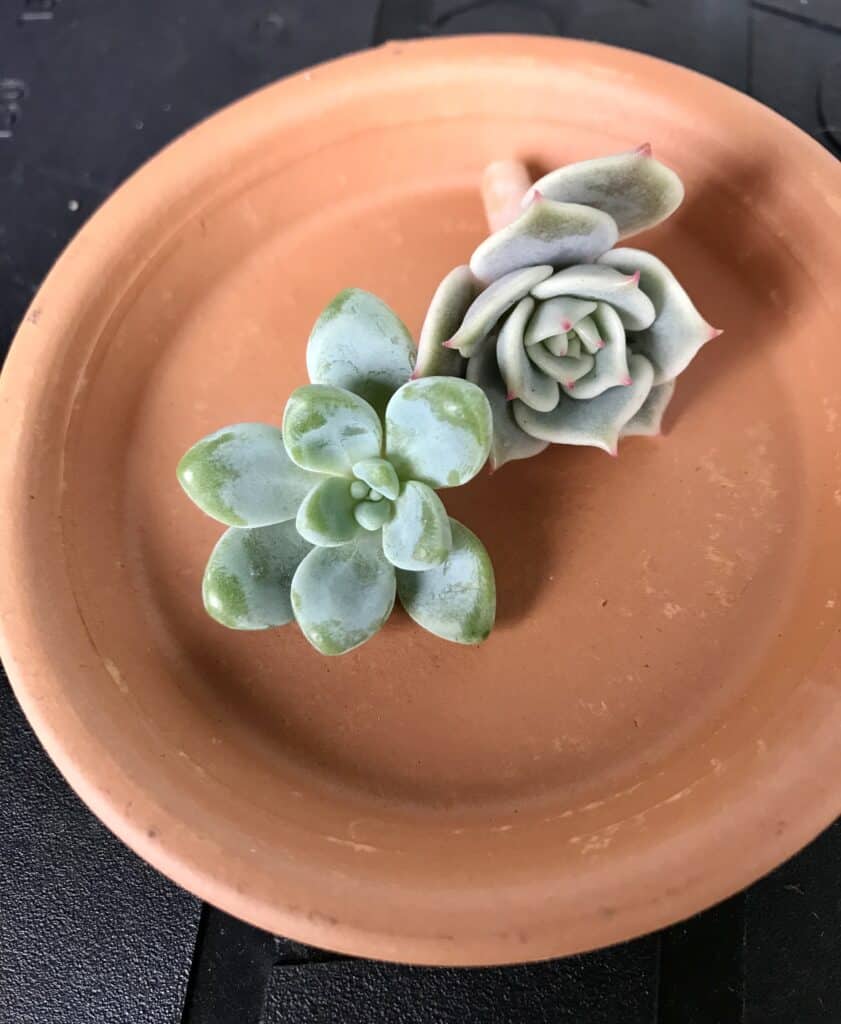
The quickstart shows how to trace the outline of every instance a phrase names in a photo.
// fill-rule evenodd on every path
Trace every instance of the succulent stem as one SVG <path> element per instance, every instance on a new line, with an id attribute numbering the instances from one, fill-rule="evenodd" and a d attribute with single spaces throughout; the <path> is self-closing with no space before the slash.
<path id="1" fill-rule="evenodd" d="M 493 233 L 505 227 L 516 219 L 522 213 L 522 199 L 533 183 L 524 162 L 513 159 L 493 161 L 484 170 L 481 182 L 481 194 L 489 230 Z"/>

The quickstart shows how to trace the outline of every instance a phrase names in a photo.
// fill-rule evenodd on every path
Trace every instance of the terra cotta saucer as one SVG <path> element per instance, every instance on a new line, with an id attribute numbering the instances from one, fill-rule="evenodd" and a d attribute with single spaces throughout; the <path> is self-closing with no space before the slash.
<path id="1" fill-rule="evenodd" d="M 426 963 L 493 963 L 567 954 L 628 938 L 694 912 L 747 884 L 802 846 L 841 811 L 841 247 L 841 171 L 829 154 L 771 111 L 711 80 L 638 54 L 575 41 L 524 37 L 478 37 L 396 44 L 320 67 L 263 90 L 199 126 L 132 177 L 77 236 L 32 303 L 1 378 L 0 518 L 2 649 L 17 695 L 46 749 L 92 810 L 138 853 L 182 885 L 236 915 L 297 939 L 358 954 Z M 342 286 L 375 291 L 416 330 L 435 285 L 486 233 L 477 183 L 487 161 L 521 156 L 537 171 L 646 142 L 684 178 L 688 200 L 673 218 L 638 241 L 669 263 L 708 319 L 725 330 L 681 378 L 663 439 L 624 441 L 619 458 L 561 446 L 448 494 L 449 510 L 482 537 L 497 567 L 499 625 L 483 647 L 465 650 L 418 630 L 399 612 L 370 644 L 338 660 L 319 657 L 293 627 L 257 635 L 230 633 L 204 616 L 199 589 L 204 561 L 220 530 L 180 493 L 173 468 L 190 443 L 227 422 L 279 419 L 289 390 L 305 381 L 304 344 L 317 313 Z"/>

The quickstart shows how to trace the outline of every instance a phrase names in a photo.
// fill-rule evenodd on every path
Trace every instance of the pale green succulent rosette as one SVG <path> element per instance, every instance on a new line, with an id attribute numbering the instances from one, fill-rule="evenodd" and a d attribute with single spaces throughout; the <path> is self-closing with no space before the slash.
<path id="1" fill-rule="evenodd" d="M 677 378 L 705 342 L 720 334 L 705 321 L 668 268 L 652 254 L 629 248 L 612 249 L 618 240 L 656 225 L 671 215 L 683 199 L 683 186 L 675 173 L 652 157 L 649 145 L 632 151 L 570 165 L 547 174 L 526 193 L 521 217 L 485 240 L 474 252 L 468 267 L 457 268 L 440 284 L 424 324 L 415 374 L 421 376 L 442 365 L 482 387 L 490 403 L 495 424 L 490 459 L 492 467 L 539 453 L 550 443 L 596 446 L 615 455 L 620 437 L 657 434 Z"/>
<path id="2" fill-rule="evenodd" d="M 478 538 L 448 516 L 437 490 L 467 484 L 487 462 L 492 436 L 492 413 L 482 389 L 471 382 L 447 375 L 411 380 L 416 350 L 403 325 L 379 299 L 365 292 L 349 289 L 336 298 L 320 317 L 309 340 L 307 363 L 312 383 L 295 390 L 286 402 L 281 429 L 261 424 L 242 424 L 222 430 L 195 444 L 179 463 L 178 476 L 187 494 L 207 513 L 230 527 L 213 551 L 205 573 L 203 590 L 206 610 L 221 624 L 237 629 L 264 629 L 295 621 L 311 644 L 324 655 L 342 654 L 369 640 L 390 616 L 397 592 L 414 621 L 440 637 L 464 644 L 480 643 L 490 631 L 495 617 L 495 587 L 490 561 Z"/>

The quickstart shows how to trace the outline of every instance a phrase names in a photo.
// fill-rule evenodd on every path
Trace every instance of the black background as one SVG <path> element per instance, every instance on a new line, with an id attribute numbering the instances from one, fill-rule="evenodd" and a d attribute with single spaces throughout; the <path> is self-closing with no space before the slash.
<path id="1" fill-rule="evenodd" d="M 77 800 L 42 753 L 3 679 L 0 683 L 0 1024 L 164 1024 L 315 1024 L 568 1022 L 594 1024 L 841 1024 L 841 821 L 769 878 L 691 921 L 608 951 L 538 965 L 476 971 L 410 969 L 336 957 L 267 935 L 196 901 L 143 864 L 104 829 Z M 41 278 L 80 224 L 140 163 L 192 123 L 257 86 L 321 60 L 397 37 L 489 31 L 511 31 L 582 36 L 643 50 L 701 70 L 766 102 L 831 148 L 841 146 L 841 0 L 536 0 L 529 2 L 435 0 L 0 0 L 0 340 L 6 347 Z"/>

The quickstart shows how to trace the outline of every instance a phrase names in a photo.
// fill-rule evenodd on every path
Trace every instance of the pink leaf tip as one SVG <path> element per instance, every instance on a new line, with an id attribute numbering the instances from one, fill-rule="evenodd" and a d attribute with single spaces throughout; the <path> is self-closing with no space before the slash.
<path id="1" fill-rule="evenodd" d="M 565 333 L 570 331 L 573 325 L 572 325 L 571 321 L 567 319 L 563 319 L 560 323 L 561 331 Z"/>
<path id="2" fill-rule="evenodd" d="M 719 336 L 723 333 L 723 329 L 718 329 L 710 327 L 709 331 L 708 340 L 713 340 Z"/>
<path id="3" fill-rule="evenodd" d="M 633 153 L 645 157 L 650 157 L 652 154 L 652 148 L 651 143 L 646 142 L 634 148 Z"/>
<path id="4" fill-rule="evenodd" d="M 638 285 L 640 278 L 640 271 L 636 270 L 633 274 L 628 277 L 627 280 L 630 285 Z"/>
<path id="5" fill-rule="evenodd" d="M 454 348 L 453 340 L 452 338 L 442 342 L 442 347 L 447 348 Z"/>
<path id="6" fill-rule="evenodd" d="M 409 380 L 415 380 L 419 378 L 419 373 L 416 367 L 415 369 L 413 369 L 409 376 Z"/>
<path id="7" fill-rule="evenodd" d="M 545 198 L 542 193 L 539 189 L 533 188 L 530 191 L 529 200 L 529 204 L 537 203 Z"/>
<path id="8" fill-rule="evenodd" d="M 632 379 L 630 375 L 626 375 L 621 381 L 622 385 L 626 386 L 630 386 L 632 383 Z"/>
<path id="9" fill-rule="evenodd" d="M 595 343 L 597 348 L 599 349 L 603 349 L 606 345 L 606 343 L 603 339 L 599 338 L 600 339 L 597 339 Z"/>
<path id="10" fill-rule="evenodd" d="M 570 390 L 574 389 L 575 387 L 575 382 L 573 381 L 569 381 L 565 382 L 565 387 Z"/>
<path id="11" fill-rule="evenodd" d="M 618 450 L 615 446 L 614 448 L 610 449 L 607 450 L 607 452 L 610 456 L 614 458 L 618 457 Z"/>
<path id="12" fill-rule="evenodd" d="M 510 401 L 514 400 L 517 396 L 515 392 L 509 390 L 506 394 L 506 401 Z"/>

